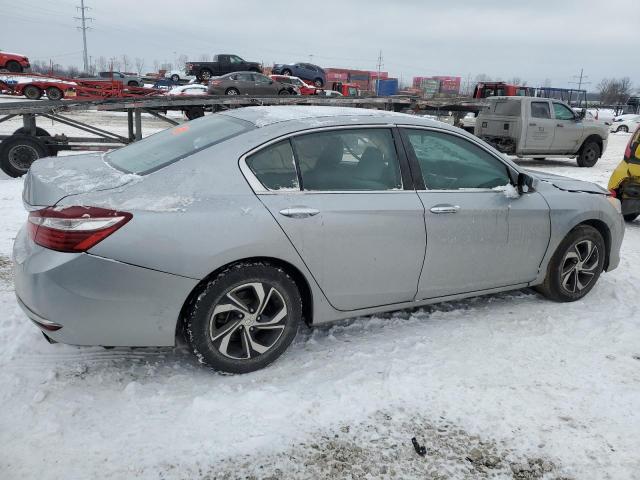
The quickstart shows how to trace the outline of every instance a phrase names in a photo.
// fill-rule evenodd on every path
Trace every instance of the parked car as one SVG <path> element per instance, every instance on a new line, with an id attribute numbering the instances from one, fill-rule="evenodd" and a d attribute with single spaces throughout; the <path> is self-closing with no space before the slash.
<path id="1" fill-rule="evenodd" d="M 142 79 L 139 75 L 130 74 L 119 72 L 99 72 L 99 77 L 103 79 L 111 79 L 122 82 L 125 86 L 141 87 L 145 84 Z"/>
<path id="2" fill-rule="evenodd" d="M 186 85 L 178 86 L 173 88 L 167 92 L 167 95 L 208 95 L 208 87 L 204 85 L 200 84 L 188 84 Z"/>
<path id="3" fill-rule="evenodd" d="M 0 50 L 0 71 L 5 70 L 12 72 L 23 72 L 31 66 L 27 57 L 21 54 L 7 52 Z"/>
<path id="4" fill-rule="evenodd" d="M 249 62 L 236 55 L 230 54 L 219 54 L 214 56 L 212 62 L 188 62 L 185 67 L 187 74 L 195 76 L 199 80 L 203 80 L 207 81 L 214 76 L 220 76 L 234 72 L 247 71 L 261 73 L 262 69 L 260 64 L 256 62 Z"/>
<path id="5" fill-rule="evenodd" d="M 289 84 L 293 86 L 298 89 L 299 94 L 304 95 L 316 95 L 321 89 L 311 85 L 306 84 L 304 81 L 297 77 L 292 76 L 278 75 L 269 75 L 269 79 L 270 78 L 283 84 Z"/>
<path id="6" fill-rule="evenodd" d="M 288 76 L 295 76 L 313 83 L 317 87 L 324 87 L 326 80 L 326 75 L 324 70 L 319 66 L 308 63 L 295 63 L 293 64 L 274 64 L 272 71 L 273 74 L 280 74 Z"/>
<path id="7" fill-rule="evenodd" d="M 212 95 L 294 95 L 299 93 L 293 85 L 281 83 L 271 79 L 263 74 L 251 72 L 236 72 L 210 79 L 208 89 L 208 93 Z"/>
<path id="8" fill-rule="evenodd" d="M 576 156 L 579 167 L 590 167 L 594 166 L 606 148 L 609 132 L 609 127 L 599 122 L 583 122 L 585 110 L 579 116 L 566 103 L 551 99 L 530 97 L 492 97 L 486 99 L 488 107 L 480 111 L 476 121 L 475 134 L 495 147 L 502 152 L 523 157 Z"/>
<path id="9" fill-rule="evenodd" d="M 459 124 L 460 128 L 474 134 L 477 117 L 477 112 L 467 112 L 465 116 L 460 119 Z"/>
<path id="10" fill-rule="evenodd" d="M 196 79 L 196 76 L 187 74 L 185 70 L 172 70 L 165 72 L 164 77 L 170 79 L 172 82 L 177 83 L 183 80 L 191 81 Z"/>
<path id="11" fill-rule="evenodd" d="M 177 334 L 184 334 L 197 359 L 215 369 L 235 373 L 251 372 L 270 364 L 286 350 L 303 321 L 309 325 L 531 286 L 553 301 L 568 302 L 583 298 L 594 286 L 602 272 L 617 268 L 624 228 L 619 201 L 597 184 L 524 170 L 484 142 L 457 128 L 406 114 L 356 108 L 283 106 L 232 109 L 171 128 L 109 153 L 36 160 L 24 181 L 23 201 L 29 212 L 27 224 L 18 234 L 14 243 L 15 289 L 20 307 L 51 341 L 82 345 L 127 346 L 174 345 Z"/>
<path id="12" fill-rule="evenodd" d="M 615 133 L 620 132 L 634 132 L 640 124 L 640 115 L 626 114 L 615 118 L 611 126 L 610 131 Z"/>
<path id="13" fill-rule="evenodd" d="M 637 126 L 635 132 L 630 138 L 625 151 L 623 159 L 614 171 L 609 181 L 608 187 L 612 194 L 618 198 L 622 204 L 622 213 L 626 221 L 631 222 L 635 220 L 640 214 L 640 126 Z"/>

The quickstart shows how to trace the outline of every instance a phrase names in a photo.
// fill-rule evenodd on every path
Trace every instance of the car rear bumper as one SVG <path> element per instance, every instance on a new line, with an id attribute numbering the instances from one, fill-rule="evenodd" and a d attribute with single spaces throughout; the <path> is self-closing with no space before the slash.
<path id="1" fill-rule="evenodd" d="M 23 229 L 17 236 L 14 246 L 15 278 L 15 291 L 20 305 L 30 319 L 54 341 L 78 345 L 129 346 L 166 346 L 175 344 L 175 331 L 180 311 L 185 300 L 196 284 L 196 280 L 139 267 L 84 253 L 62 253 L 40 247 L 28 239 Z"/>

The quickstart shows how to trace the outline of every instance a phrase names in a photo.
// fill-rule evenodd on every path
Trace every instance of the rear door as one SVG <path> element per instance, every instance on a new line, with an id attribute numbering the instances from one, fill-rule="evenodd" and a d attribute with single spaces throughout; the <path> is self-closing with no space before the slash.
<path id="1" fill-rule="evenodd" d="M 524 152 L 547 152 L 551 151 L 553 141 L 555 133 L 555 119 L 552 118 L 551 111 L 551 101 L 541 99 L 529 103 L 529 112 L 525 112 L 525 121 L 523 128 L 526 130 Z"/>
<path id="2" fill-rule="evenodd" d="M 402 131 L 409 157 L 421 183 L 418 193 L 425 207 L 425 220 L 427 235 L 427 246 L 424 265 L 419 283 L 417 299 L 433 298 L 526 283 L 535 279 L 549 240 L 550 229 L 548 207 L 541 195 L 537 193 L 518 196 L 510 184 L 510 177 L 507 165 L 479 145 L 459 135 L 434 129 L 407 128 Z"/>
<path id="3" fill-rule="evenodd" d="M 575 113 L 564 104 L 557 102 L 552 102 L 555 122 L 555 130 L 554 139 L 552 145 L 552 151 L 559 153 L 572 153 L 577 151 L 582 142 L 584 134 L 584 125 L 582 121 L 577 120 Z"/>
<path id="4" fill-rule="evenodd" d="M 391 128 L 354 128 L 325 129 L 292 137 L 248 157 L 246 163 L 264 187 L 258 194 L 295 247 L 330 302 L 335 308 L 346 311 L 381 305 L 412 301 L 415 295 L 426 246 L 423 206 L 412 186 L 404 158 L 396 149 Z M 289 170 L 288 176 L 281 173 L 283 169 Z"/>

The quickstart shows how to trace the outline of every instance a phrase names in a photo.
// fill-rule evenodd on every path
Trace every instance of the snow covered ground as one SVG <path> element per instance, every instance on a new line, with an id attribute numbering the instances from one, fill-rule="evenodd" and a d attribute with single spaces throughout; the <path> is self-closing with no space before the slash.
<path id="1" fill-rule="evenodd" d="M 184 347 L 157 349 L 111 349 L 50 345 L 20 311 L 13 294 L 10 261 L 11 241 L 25 218 L 20 199 L 22 180 L 0 178 L 0 479 L 140 478 L 144 479 L 265 478 L 517 478 L 638 479 L 640 463 L 640 221 L 628 226 L 619 269 L 603 275 L 594 290 L 583 300 L 572 304 L 550 303 L 529 289 L 349 321 L 301 332 L 289 351 L 269 368 L 246 376 L 222 376 L 199 366 Z M 578 169 L 574 160 L 522 161 L 525 166 L 605 183 L 621 156 L 629 136 L 617 133 L 610 137 L 609 150 L 593 169 Z M 126 129 L 124 117 L 99 114 L 110 127 Z M 414 437 L 427 448 L 425 457 L 415 454 L 410 440 Z M 16 130 L 21 124 L 12 120 L 0 125 L 1 132 Z M 149 119 L 147 133 L 162 127 Z"/>

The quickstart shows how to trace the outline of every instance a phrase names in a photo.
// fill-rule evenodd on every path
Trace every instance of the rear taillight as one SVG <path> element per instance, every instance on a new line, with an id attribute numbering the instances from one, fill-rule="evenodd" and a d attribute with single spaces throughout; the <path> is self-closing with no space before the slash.
<path id="1" fill-rule="evenodd" d="M 86 251 L 113 233 L 129 221 L 132 217 L 131 213 L 117 211 L 96 207 L 72 206 L 66 208 L 50 207 L 29 213 L 28 222 L 29 234 L 35 243 L 49 249 L 64 252 L 82 252 Z"/>
<path id="2" fill-rule="evenodd" d="M 632 156 L 632 151 L 631 147 L 634 139 L 634 136 L 632 136 L 629 140 L 626 147 L 624 154 L 624 160 L 629 160 Z"/>
<path id="3" fill-rule="evenodd" d="M 218 80 L 212 80 L 211 82 L 210 80 L 210 85 L 215 86 L 221 85 L 222 81 Z"/>
<path id="4" fill-rule="evenodd" d="M 609 193 L 611 197 L 615 198 L 617 197 L 617 193 L 616 190 L 612 189 L 609 189 Z"/>

